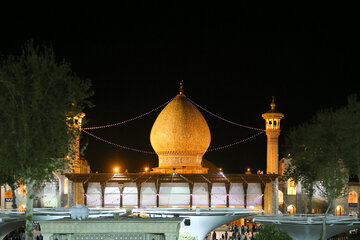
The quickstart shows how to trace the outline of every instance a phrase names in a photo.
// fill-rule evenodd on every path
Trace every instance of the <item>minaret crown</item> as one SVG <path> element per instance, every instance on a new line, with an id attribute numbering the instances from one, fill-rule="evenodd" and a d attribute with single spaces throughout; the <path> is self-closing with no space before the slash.
<path id="1" fill-rule="evenodd" d="M 266 130 L 280 130 L 280 121 L 284 116 L 284 114 L 280 113 L 275 110 L 275 106 L 276 106 L 274 99 L 274 95 L 272 98 L 272 101 L 270 105 L 271 109 L 262 115 L 266 122 Z"/>
<path id="2" fill-rule="evenodd" d="M 270 105 L 271 106 L 271 110 L 275 110 L 275 106 L 276 106 L 274 99 L 274 96 L 272 96 L 272 101 Z"/>

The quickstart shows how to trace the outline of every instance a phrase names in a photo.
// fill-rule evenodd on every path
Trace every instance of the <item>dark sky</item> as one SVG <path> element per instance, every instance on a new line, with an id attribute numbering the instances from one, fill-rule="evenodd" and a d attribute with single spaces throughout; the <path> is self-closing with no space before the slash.
<path id="1" fill-rule="evenodd" d="M 180 80 L 184 79 L 184 92 L 186 96 L 211 111 L 229 120 L 259 128 L 264 128 L 264 121 L 260 116 L 270 108 L 271 96 L 275 96 L 277 108 L 283 114 L 281 144 L 287 132 L 302 122 L 310 120 L 316 111 L 326 108 L 344 106 L 348 95 L 359 92 L 359 44 L 355 37 L 358 33 L 358 26 L 353 23 L 353 9 L 349 1 L 329 1 L 311 4 L 294 1 L 268 1 L 264 3 L 256 1 L 236 1 L 236 4 L 228 3 L 185 5 L 181 2 L 161 3 L 157 1 L 125 1 L 137 4 L 122 3 L 118 6 L 105 5 L 67 5 L 2 7 L 0 15 L 0 54 L 5 57 L 10 53 L 19 54 L 20 46 L 29 38 L 40 44 L 51 43 L 59 59 L 64 59 L 72 64 L 73 69 L 78 75 L 92 80 L 95 94 L 91 101 L 97 106 L 86 110 L 87 126 L 96 126 L 126 120 L 148 111 L 162 104 L 178 94 Z M 89 142 L 85 157 L 90 163 L 92 171 L 107 172 L 116 164 L 131 172 L 138 171 L 146 165 L 157 166 L 157 156 L 133 152 L 114 147 L 84 135 L 84 140 Z M 219 151 L 206 153 L 204 157 L 230 173 L 243 172 L 248 168 L 265 170 L 266 156 L 266 136 L 262 135 L 250 141 Z M 93 130 L 92 133 L 119 144 L 148 151 L 152 150 L 149 138 L 151 127 L 160 110 L 141 119 L 112 129 Z M 240 128 L 218 120 L 208 114 L 203 114 L 209 125 L 212 136 L 211 148 L 229 144 L 252 135 L 253 131 Z"/>

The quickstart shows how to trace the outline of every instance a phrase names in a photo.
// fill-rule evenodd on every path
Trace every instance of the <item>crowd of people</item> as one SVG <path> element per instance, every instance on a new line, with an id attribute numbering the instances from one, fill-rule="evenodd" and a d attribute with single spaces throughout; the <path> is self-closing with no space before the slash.
<path id="1" fill-rule="evenodd" d="M 20 228 L 8 234 L 4 239 L 7 240 L 25 240 L 25 228 L 23 227 Z M 43 240 L 43 237 L 40 231 L 41 231 L 41 228 L 39 223 L 37 222 L 33 222 L 33 226 L 34 240 Z"/>
<path id="2" fill-rule="evenodd" d="M 233 223 L 234 224 L 229 225 L 228 231 L 226 231 L 219 236 L 218 237 L 219 234 L 214 231 L 209 239 L 214 240 L 250 240 L 254 239 L 254 236 L 260 231 L 262 226 L 254 224 L 255 225 L 247 225 L 237 226 L 237 225 Z"/>

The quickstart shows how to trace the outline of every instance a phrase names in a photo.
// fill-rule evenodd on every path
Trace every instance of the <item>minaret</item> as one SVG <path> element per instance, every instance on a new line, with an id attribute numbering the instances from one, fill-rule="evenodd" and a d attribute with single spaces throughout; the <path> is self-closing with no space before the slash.
<path id="1" fill-rule="evenodd" d="M 284 114 L 280 113 L 275 110 L 276 105 L 274 101 L 274 97 L 272 97 L 272 101 L 270 105 L 272 108 L 261 116 L 265 119 L 266 124 L 267 146 L 267 165 L 266 174 L 279 174 L 278 167 L 279 158 L 278 153 L 278 138 L 280 134 L 280 121 L 284 116 Z M 264 210 L 266 214 L 278 214 L 278 178 L 270 183 L 266 183 L 265 187 L 264 198 Z"/>
<path id="2" fill-rule="evenodd" d="M 263 114 L 262 115 L 266 122 L 267 147 L 267 169 L 266 171 L 269 175 L 269 173 L 274 174 L 278 174 L 278 138 L 280 134 L 280 121 L 284 116 L 284 114 L 280 113 L 275 110 L 276 105 L 274 101 L 274 97 L 272 97 L 272 101 L 270 105 L 272 109 Z"/>
<path id="3" fill-rule="evenodd" d="M 79 173 L 81 172 L 80 159 L 80 136 L 82 120 L 86 114 L 82 113 L 76 114 L 78 115 L 68 117 L 68 122 L 69 130 L 73 132 L 74 136 L 73 140 L 69 143 L 69 153 L 67 157 L 70 159 L 70 168 L 70 172 L 75 173 Z"/>

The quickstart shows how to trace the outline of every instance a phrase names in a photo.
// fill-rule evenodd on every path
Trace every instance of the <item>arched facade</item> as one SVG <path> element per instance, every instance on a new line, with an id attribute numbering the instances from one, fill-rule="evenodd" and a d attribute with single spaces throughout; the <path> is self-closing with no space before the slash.
<path id="1" fill-rule="evenodd" d="M 284 202 L 284 195 L 282 191 L 280 190 L 278 190 L 278 201 L 279 205 L 282 205 Z"/>
<path id="2" fill-rule="evenodd" d="M 296 184 L 294 180 L 290 178 L 287 181 L 287 194 L 290 195 L 296 195 Z"/>
<path id="3" fill-rule="evenodd" d="M 344 207 L 340 205 L 337 205 L 335 208 L 335 216 L 343 216 L 345 211 L 344 212 Z"/>
<path id="4" fill-rule="evenodd" d="M 353 190 L 349 192 L 348 197 L 348 202 L 349 206 L 354 205 L 356 205 L 353 207 L 356 207 L 358 203 L 358 195 L 356 191 Z"/>
<path id="5" fill-rule="evenodd" d="M 287 213 L 290 214 L 296 214 L 296 207 L 293 205 L 289 205 L 287 208 Z"/>

